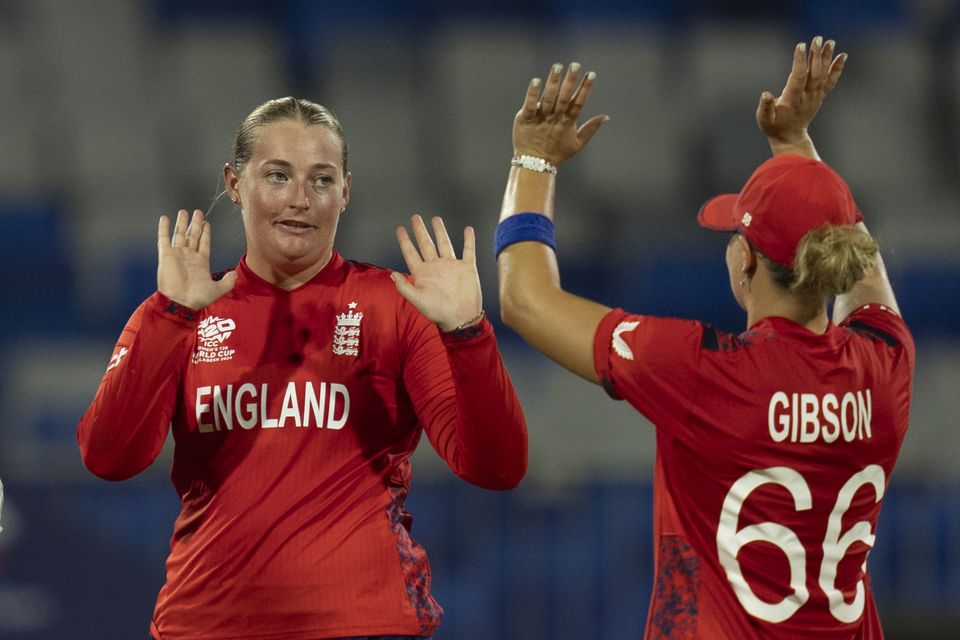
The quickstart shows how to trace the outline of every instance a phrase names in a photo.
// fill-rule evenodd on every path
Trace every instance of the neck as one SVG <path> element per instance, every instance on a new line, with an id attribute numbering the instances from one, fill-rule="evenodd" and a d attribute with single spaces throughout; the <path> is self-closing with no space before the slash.
<path id="1" fill-rule="evenodd" d="M 309 281 L 321 271 L 329 262 L 332 256 L 332 250 L 328 250 L 323 258 L 307 265 L 294 261 L 284 262 L 268 261 L 254 255 L 248 254 L 246 258 L 247 267 L 258 276 L 268 282 L 288 291 L 295 289 Z"/>
<path id="2" fill-rule="evenodd" d="M 813 308 L 796 296 L 783 290 L 764 274 L 759 271 L 749 284 L 750 290 L 745 300 L 748 328 L 763 319 L 774 316 L 787 318 L 799 324 L 813 333 L 820 335 L 826 332 L 829 322 L 825 300 Z"/>

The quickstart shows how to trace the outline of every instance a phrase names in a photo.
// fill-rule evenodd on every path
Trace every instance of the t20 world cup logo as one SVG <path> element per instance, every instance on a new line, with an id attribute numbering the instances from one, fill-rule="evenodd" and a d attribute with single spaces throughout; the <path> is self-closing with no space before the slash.
<path id="1" fill-rule="evenodd" d="M 210 316 L 201 321 L 198 326 L 198 338 L 203 345 L 207 347 L 214 348 L 223 344 L 236 328 L 235 322 L 231 319 L 214 316 Z"/>
<path id="2" fill-rule="evenodd" d="M 198 325 L 197 331 L 198 341 L 192 360 L 195 365 L 201 362 L 220 362 L 231 360 L 236 350 L 224 344 L 236 328 L 236 324 L 231 318 L 222 318 L 215 316 L 210 316 L 203 319 Z"/>

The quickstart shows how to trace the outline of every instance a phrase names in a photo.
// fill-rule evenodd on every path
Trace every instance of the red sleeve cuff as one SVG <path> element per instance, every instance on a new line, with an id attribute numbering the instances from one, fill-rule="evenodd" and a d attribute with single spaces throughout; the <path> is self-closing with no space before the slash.
<path id="1" fill-rule="evenodd" d="M 610 341 L 615 328 L 628 313 L 622 309 L 617 308 L 612 310 L 602 319 L 597 328 L 594 339 L 594 367 L 602 386 L 610 397 L 617 400 L 623 399 L 615 390 L 610 370 Z"/>
<path id="2" fill-rule="evenodd" d="M 200 312 L 180 304 L 171 300 L 163 294 L 157 291 L 147 299 L 146 304 L 149 309 L 163 317 L 171 319 L 181 324 L 189 326 L 195 326 L 200 316 Z"/>
<path id="3" fill-rule="evenodd" d="M 464 329 L 447 332 L 440 331 L 440 335 L 445 346 L 457 344 L 474 343 L 494 333 L 492 325 L 485 315 L 478 324 Z"/>

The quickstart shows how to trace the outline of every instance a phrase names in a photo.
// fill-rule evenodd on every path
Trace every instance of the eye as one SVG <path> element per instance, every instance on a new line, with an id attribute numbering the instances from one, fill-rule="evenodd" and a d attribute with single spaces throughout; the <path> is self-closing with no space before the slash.
<path id="1" fill-rule="evenodd" d="M 315 178 L 314 183 L 315 187 L 324 187 L 333 184 L 334 180 L 332 176 L 326 175 L 322 175 Z"/>
<path id="2" fill-rule="evenodd" d="M 273 171 L 266 175 L 267 180 L 278 183 L 287 182 L 287 177 L 284 173 L 277 171 Z"/>

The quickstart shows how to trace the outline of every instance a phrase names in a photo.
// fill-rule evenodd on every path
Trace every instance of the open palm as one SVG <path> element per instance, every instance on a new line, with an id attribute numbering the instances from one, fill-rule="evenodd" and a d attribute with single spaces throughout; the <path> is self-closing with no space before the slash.
<path id="1" fill-rule="evenodd" d="M 464 231 L 464 245 L 462 259 L 457 259 L 453 246 L 441 218 L 433 217 L 432 224 L 437 241 L 433 242 L 421 216 L 415 214 L 411 219 L 411 224 L 417 243 L 416 248 L 404 227 L 397 228 L 397 237 L 402 254 L 412 277 L 412 282 L 399 273 L 393 273 L 392 277 L 400 294 L 414 305 L 423 315 L 436 324 L 444 331 L 450 331 L 467 322 L 478 317 L 482 308 L 482 294 L 476 265 L 474 229 L 468 226 Z"/>
<path id="2" fill-rule="evenodd" d="M 202 210 L 194 210 L 192 221 L 188 224 L 188 211 L 179 210 L 172 236 L 169 230 L 169 217 L 161 216 L 158 227 L 158 270 L 157 275 L 158 291 L 177 303 L 195 310 L 205 307 L 231 290 L 235 284 L 236 276 L 232 271 L 218 281 L 213 280 L 210 270 L 210 251 L 211 237 L 210 224 L 205 221 Z"/>

